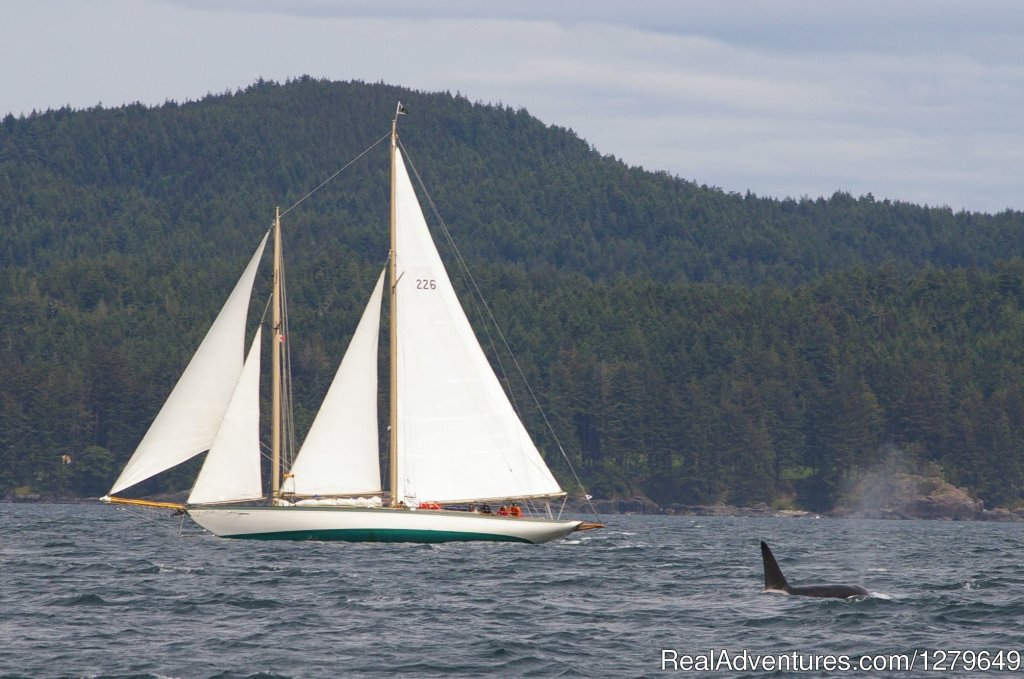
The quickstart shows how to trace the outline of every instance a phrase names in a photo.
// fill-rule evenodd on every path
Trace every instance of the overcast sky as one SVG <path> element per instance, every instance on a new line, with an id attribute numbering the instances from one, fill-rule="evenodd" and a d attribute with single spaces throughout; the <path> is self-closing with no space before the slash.
<path id="1" fill-rule="evenodd" d="M 728 190 L 780 197 L 829 196 L 835 191 L 988 212 L 1024 208 L 1024 5 L 1014 0 L 765 0 L 761 1 L 557 0 L 0 0 L 0 115 L 52 108 L 191 100 L 246 86 L 260 77 L 281 81 L 304 74 L 334 80 L 380 81 L 422 90 L 460 92 L 471 100 L 522 107 L 546 123 L 571 128 L 601 151 L 630 163 Z"/>

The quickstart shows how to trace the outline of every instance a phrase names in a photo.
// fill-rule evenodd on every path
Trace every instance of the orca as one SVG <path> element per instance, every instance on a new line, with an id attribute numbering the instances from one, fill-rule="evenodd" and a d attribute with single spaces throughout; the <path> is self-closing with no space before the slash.
<path id="1" fill-rule="evenodd" d="M 853 585 L 837 584 L 829 584 L 798 586 L 793 586 L 788 583 L 770 549 L 765 542 L 760 542 L 764 568 L 765 582 L 764 592 L 777 592 L 801 596 L 828 598 L 847 598 L 868 595 L 868 591 L 861 587 Z"/>

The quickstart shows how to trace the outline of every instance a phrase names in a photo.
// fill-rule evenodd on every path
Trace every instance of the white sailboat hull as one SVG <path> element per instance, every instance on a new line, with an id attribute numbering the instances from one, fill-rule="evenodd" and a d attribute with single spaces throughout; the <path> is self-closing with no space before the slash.
<path id="1" fill-rule="evenodd" d="M 577 520 L 555 520 L 535 518 L 517 518 L 453 511 L 324 506 L 271 506 L 217 507 L 190 507 L 187 512 L 197 524 L 217 536 L 250 539 L 329 540 L 356 542 L 399 542 L 432 543 L 459 541 L 512 541 L 538 544 L 560 538 L 577 529 L 582 522 Z"/>

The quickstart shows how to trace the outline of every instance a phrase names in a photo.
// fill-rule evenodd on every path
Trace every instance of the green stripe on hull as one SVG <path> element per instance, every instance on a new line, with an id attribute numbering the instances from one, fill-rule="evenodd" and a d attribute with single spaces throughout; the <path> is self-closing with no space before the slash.
<path id="1" fill-rule="evenodd" d="M 230 535 L 223 536 L 236 539 L 279 540 L 343 541 L 352 542 L 379 542 L 436 543 L 462 541 L 531 542 L 522 538 L 504 535 L 483 533 L 450 531 L 399 529 L 330 529 L 324 530 L 290 531 L 263 533 Z"/>

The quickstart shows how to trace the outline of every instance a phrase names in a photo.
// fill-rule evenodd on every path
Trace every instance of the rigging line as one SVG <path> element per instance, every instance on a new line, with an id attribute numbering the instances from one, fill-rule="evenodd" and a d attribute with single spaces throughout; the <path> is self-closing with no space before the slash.
<path id="1" fill-rule="evenodd" d="M 439 224 L 446 241 L 453 252 L 460 271 L 468 282 L 470 297 L 475 313 L 485 334 L 502 381 L 506 386 L 505 391 L 517 416 L 522 420 L 524 414 L 512 387 L 512 383 L 491 329 L 492 325 L 500 334 L 500 327 L 487 305 L 486 301 L 455 241 L 419 173 L 400 138 L 396 141 L 401 147 L 405 157 L 420 187 L 421 191 L 425 194 L 432 213 Z M 524 384 L 529 388 L 529 383 L 522 368 L 517 365 L 518 372 Z M 507 354 L 515 360 L 515 357 L 507 341 L 501 336 Z M 486 315 L 481 308 L 481 303 L 486 310 Z"/>
<path id="2" fill-rule="evenodd" d="M 489 307 L 455 241 L 407 151 L 399 138 L 398 141 L 420 187 L 426 196 L 432 212 L 440 226 L 446 241 L 454 253 L 460 270 L 469 282 L 472 303 L 478 318 L 485 319 L 490 318 L 490 322 L 484 322 L 482 326 L 501 375 L 507 387 L 508 396 L 517 415 L 522 419 L 523 412 L 513 391 L 511 381 L 491 331 L 491 325 L 501 334 L 501 329 Z M 501 338 L 508 354 L 514 361 L 515 357 L 503 335 Z M 525 384 L 529 387 L 524 371 L 517 365 L 517 369 Z M 481 304 L 486 310 L 486 315 L 481 309 Z"/>
<path id="3" fill-rule="evenodd" d="M 261 459 L 269 462 L 272 461 L 271 447 L 263 441 L 259 441 L 259 447 Z"/>
<path id="4" fill-rule="evenodd" d="M 448 244 L 454 253 L 460 270 L 466 277 L 470 285 L 470 292 L 474 293 L 471 300 L 479 315 L 484 316 L 479 310 L 481 302 L 486 308 L 486 302 L 475 280 L 472 275 L 471 271 L 434 202 L 427 188 L 400 138 L 398 141 L 418 183 L 425 196 L 433 214 L 437 220 Z M 508 377 L 500 357 L 497 352 L 488 325 L 483 328 L 487 335 L 502 373 L 507 383 Z M 488 307 L 487 311 L 492 323 L 500 334 L 500 329 L 493 315 Z M 510 395 L 514 403 L 516 396 Z M 519 412 L 518 405 L 514 405 L 517 411 Z"/>
<path id="5" fill-rule="evenodd" d="M 471 301 L 478 317 L 483 319 L 490 318 L 490 322 L 483 325 L 483 329 L 487 336 L 492 352 L 505 383 L 508 387 L 508 394 L 517 415 L 522 418 L 523 414 L 516 397 L 512 391 L 510 379 L 491 332 L 491 324 L 500 333 L 500 328 L 493 314 L 490 310 L 474 278 L 468 265 L 464 259 L 422 179 L 399 137 L 398 142 L 401 146 L 406 158 L 421 189 L 425 194 L 432 212 L 439 224 L 446 241 L 454 253 L 460 270 L 464 274 L 470 285 Z M 502 337 L 507 353 L 514 358 L 513 354 L 507 342 Z M 486 316 L 481 310 L 481 303 L 487 310 Z M 525 376 L 520 368 L 520 373 L 526 383 Z"/>
<path id="6" fill-rule="evenodd" d="M 426 196 L 432 212 L 436 218 L 449 245 L 454 253 L 460 269 L 466 277 L 472 293 L 472 302 L 480 317 L 485 317 L 484 313 L 480 311 L 481 307 L 486 311 L 486 318 L 489 318 L 489 323 L 484 325 L 484 330 L 491 345 L 494 356 L 507 384 L 510 384 L 507 372 L 493 339 L 491 332 L 491 325 L 495 329 L 513 363 L 531 394 L 536 405 L 540 410 L 540 405 L 536 397 L 532 392 L 524 371 L 519 364 L 493 313 L 490 308 L 446 224 L 413 162 L 403 144 L 402 149 L 422 190 Z M 510 393 L 509 396 L 517 413 L 522 415 L 514 394 Z"/>
<path id="7" fill-rule="evenodd" d="M 133 516 L 140 520 L 142 520 L 163 528 L 168 528 L 164 522 L 154 519 L 152 515 L 139 508 L 118 506 L 117 509 Z M 152 510 L 155 514 L 155 509 Z"/>
<path id="8" fill-rule="evenodd" d="M 297 445 L 293 411 L 294 401 L 293 379 L 290 346 L 290 332 L 287 289 L 287 278 L 282 266 L 281 275 L 283 305 L 282 320 L 282 331 L 284 350 L 283 384 L 285 400 L 284 434 L 287 439 L 284 454 L 285 461 L 289 471 L 294 463 Z"/>
<path id="9" fill-rule="evenodd" d="M 500 327 L 449 231 L 417 169 L 400 138 L 396 141 L 401 147 L 404 155 L 426 197 L 431 209 L 438 221 L 447 240 L 452 248 L 461 267 L 465 273 L 479 302 L 486 311 L 501 341 L 523 381 L 529 394 L 540 414 L 561 455 L 567 464 L 574 479 L 592 513 L 596 516 L 597 512 L 586 489 L 573 466 L 533 388 Z M 501 362 L 499 357 L 499 367 Z"/>
<path id="10" fill-rule="evenodd" d="M 512 359 L 525 383 L 529 386 L 525 373 L 515 360 L 515 356 L 488 304 L 474 278 L 470 269 L 433 200 L 403 144 L 403 151 L 423 192 L 426 196 L 432 212 L 436 218 L 449 245 L 452 249 L 461 270 L 466 277 L 470 285 L 470 291 L 473 292 L 472 301 L 479 315 L 483 318 L 484 314 L 480 311 L 481 305 L 486 312 L 486 317 L 490 319 L 490 324 L 483 326 L 500 369 L 508 384 L 508 375 L 494 342 L 490 329 L 491 324 L 497 332 L 507 352 Z M 514 394 L 509 395 L 518 414 L 519 410 Z"/>
<path id="11" fill-rule="evenodd" d="M 259 324 L 261 325 L 265 323 L 269 323 L 267 316 L 270 310 L 270 306 L 272 303 L 272 294 L 268 296 L 267 301 L 264 308 Z M 268 331 L 268 335 L 270 334 Z"/>
<path id="12" fill-rule="evenodd" d="M 371 151 L 382 142 L 390 137 L 390 132 L 383 136 L 335 172 L 313 189 L 299 199 L 289 207 L 281 212 L 279 216 L 283 217 L 334 179 L 345 170 Z"/>

